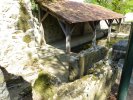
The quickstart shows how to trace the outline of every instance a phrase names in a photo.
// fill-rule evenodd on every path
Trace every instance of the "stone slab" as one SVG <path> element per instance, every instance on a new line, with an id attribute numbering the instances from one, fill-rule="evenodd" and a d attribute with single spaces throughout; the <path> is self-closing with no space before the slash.
<path id="1" fill-rule="evenodd" d="M 126 54 L 126 52 L 128 45 L 128 40 L 120 40 L 120 41 L 113 45 L 112 56 L 112 60 L 115 61 L 119 61 L 119 59 L 124 59 Z"/>

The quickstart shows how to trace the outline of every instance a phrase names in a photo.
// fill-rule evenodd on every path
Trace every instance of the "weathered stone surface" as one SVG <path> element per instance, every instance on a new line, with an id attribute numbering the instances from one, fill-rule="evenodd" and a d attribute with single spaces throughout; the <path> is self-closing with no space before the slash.
<path id="1" fill-rule="evenodd" d="M 112 58 L 113 61 L 119 61 L 119 59 L 124 59 L 125 57 L 128 44 L 128 40 L 122 40 L 113 45 Z"/>
<path id="2" fill-rule="evenodd" d="M 119 50 L 126 51 L 127 49 L 128 40 L 122 40 L 118 41 L 115 45 L 114 43 L 113 48 L 115 50 Z"/>
<path id="3" fill-rule="evenodd" d="M 50 74 L 45 72 L 46 73 L 41 72 L 35 82 L 33 88 L 33 100 L 50 100 L 48 99 L 53 100 L 53 97 L 56 92 L 56 86 L 58 86 L 60 82 L 58 80 L 56 77 Z"/>
<path id="4" fill-rule="evenodd" d="M 114 83 L 117 76 L 117 69 L 113 69 L 109 66 L 100 66 L 98 65 L 97 67 L 92 69 L 91 73 L 90 73 L 86 76 L 85 76 L 80 79 L 70 83 L 62 85 L 63 86 L 60 86 L 58 91 L 56 95 L 55 96 L 56 99 L 55 100 L 57 99 L 62 100 L 106 100 L 106 99 L 111 87 Z"/>
<path id="5" fill-rule="evenodd" d="M 105 58 L 107 53 L 107 48 L 99 46 L 95 47 L 98 49 L 95 50 L 94 48 L 90 48 L 83 51 L 78 54 L 78 56 L 72 57 L 74 56 L 70 56 L 70 59 L 73 59 L 69 61 L 71 61 L 71 63 L 69 63 L 69 73 L 71 81 L 80 76 L 83 76 L 85 73 L 85 71 L 89 70 L 90 67 L 95 63 Z"/>
<path id="6" fill-rule="evenodd" d="M 39 66 L 38 63 L 38 59 L 39 59 L 38 55 L 37 48 L 41 46 L 41 38 L 42 38 L 41 34 L 40 25 L 37 19 L 33 17 L 31 10 L 31 5 L 30 0 L 10 0 L 6 1 L 2 1 L 1 3 L 0 10 L 0 23 L 3 23 L 1 24 L 0 25 L 0 39 L 1 37 L 0 44 L 0 63 L 2 67 L 6 68 L 7 71 L 13 74 L 18 75 L 23 75 L 27 77 L 25 74 L 33 73 L 35 74 L 36 72 L 30 67 L 32 66 L 36 67 Z M 23 21 L 24 18 L 24 23 L 22 23 Z"/>
<path id="7" fill-rule="evenodd" d="M 65 84 L 60 84 L 60 81 L 54 76 L 49 73 L 44 73 L 38 77 L 38 78 L 35 82 L 33 90 L 33 99 L 36 100 L 43 100 L 47 99 L 58 100 L 106 100 L 107 97 L 110 91 L 111 87 L 114 83 L 116 78 L 117 78 L 118 72 L 117 72 L 118 70 L 111 67 L 111 66 L 104 64 L 108 62 L 99 61 L 101 62 L 96 63 L 96 65 L 89 70 L 88 71 L 88 75 L 84 76 L 80 79 L 77 80 L 73 82 L 63 83 Z M 50 90 L 49 88 L 50 86 Z"/>
<path id="8" fill-rule="evenodd" d="M 124 59 L 119 59 L 118 63 L 118 67 L 119 67 L 123 68 L 124 64 L 125 59 L 124 61 Z"/>
<path id="9" fill-rule="evenodd" d="M 85 68 L 86 67 L 94 63 L 99 61 L 100 60 L 104 59 L 107 53 L 107 48 L 101 46 L 97 46 L 95 51 L 94 48 L 90 48 L 86 50 L 85 50 L 82 52 L 80 53 L 84 55 L 85 61 L 84 60 L 85 64 Z M 79 53 L 79 55 L 80 55 L 80 54 Z"/>
<path id="10" fill-rule="evenodd" d="M 76 57 L 72 56 L 71 55 L 69 62 L 69 80 L 72 81 L 75 79 L 79 78 L 80 69 L 78 63 L 78 59 Z"/>
<path id="11" fill-rule="evenodd" d="M 10 100 L 9 92 L 8 92 L 4 78 L 3 73 L 0 68 L 0 100 Z"/>

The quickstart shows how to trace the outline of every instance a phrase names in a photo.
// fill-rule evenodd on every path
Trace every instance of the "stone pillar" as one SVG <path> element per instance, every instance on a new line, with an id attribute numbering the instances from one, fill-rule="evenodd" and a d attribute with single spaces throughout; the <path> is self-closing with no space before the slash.
<path id="1" fill-rule="evenodd" d="M 5 81 L 4 82 L 4 77 L 2 72 L 0 68 L 0 100 L 10 100 L 9 92 L 8 92 Z"/>

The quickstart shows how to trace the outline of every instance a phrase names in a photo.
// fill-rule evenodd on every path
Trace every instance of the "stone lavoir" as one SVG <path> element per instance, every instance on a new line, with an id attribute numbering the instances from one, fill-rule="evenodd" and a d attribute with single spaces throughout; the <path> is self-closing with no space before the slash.
<path id="1" fill-rule="evenodd" d="M 5 77 L 5 81 L 3 77 L 0 72 L 0 92 L 3 88 L 7 95 L 2 98 L 7 98 L 13 100 L 17 100 L 21 99 L 28 100 L 96 100 L 94 99 L 101 100 L 106 100 L 107 97 L 110 91 L 111 86 L 113 85 L 117 76 L 117 68 L 110 66 L 106 57 L 107 52 L 108 54 L 108 49 L 105 47 L 96 45 L 96 49 L 85 45 L 85 49 L 77 52 L 77 53 L 72 51 L 70 55 L 66 54 L 65 49 L 65 34 L 64 36 L 63 31 L 60 27 L 58 21 L 53 16 L 49 15 L 43 23 L 40 23 L 36 17 L 32 15 L 31 4 L 31 0 L 7 0 L 1 2 L 0 11 L 1 9 L 0 23 L 1 21 L 0 28 L 0 62 L 1 68 L 5 70 L 3 72 Z M 82 23 L 78 23 L 73 33 L 72 38 L 71 46 L 73 47 L 78 46 L 84 42 L 89 42 L 90 44 L 93 37 L 93 34 L 91 34 L 93 31 L 92 27 L 88 23 L 84 25 Z M 100 34 L 97 34 L 97 38 L 101 39 L 102 36 L 107 36 L 107 32 L 100 31 L 99 26 L 97 32 Z M 86 33 L 84 33 L 83 39 L 80 40 L 79 36 L 82 36 L 81 31 L 90 33 L 90 37 L 86 37 Z M 75 37 L 78 37 L 77 40 L 73 41 Z M 63 40 L 64 42 L 59 42 L 59 40 Z M 7 87 L 5 86 L 5 82 L 7 83 Z M 0 98 L 4 95 L 0 94 Z M 45 44 L 44 37 L 45 39 L 47 44 Z M 62 45 L 56 45 L 59 43 Z M 68 59 L 71 61 L 68 63 Z M 6 71 L 8 74 L 5 74 Z M 12 84 L 8 84 L 9 83 L 14 83 Z"/>

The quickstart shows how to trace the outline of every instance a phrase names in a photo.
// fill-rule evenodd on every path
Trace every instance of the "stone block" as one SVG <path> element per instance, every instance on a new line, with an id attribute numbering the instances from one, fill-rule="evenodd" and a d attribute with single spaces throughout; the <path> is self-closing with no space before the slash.
<path id="1" fill-rule="evenodd" d="M 78 76 L 78 78 L 84 75 L 87 71 L 88 70 L 90 69 L 93 64 L 105 58 L 107 53 L 107 49 L 106 48 L 101 46 L 97 46 L 96 49 L 97 47 L 96 51 L 94 48 L 90 48 L 80 52 L 78 55 L 74 56 L 70 56 L 69 67 L 69 77 L 72 77 L 68 79 L 70 79 L 70 81 L 71 81 L 75 80 Z"/>
<path id="2" fill-rule="evenodd" d="M 128 40 L 120 40 L 120 41 L 113 45 L 112 58 L 113 61 L 119 61 L 119 59 L 124 59 L 126 54 L 126 52 L 128 45 Z"/>
<path id="3" fill-rule="evenodd" d="M 85 59 L 84 63 L 85 62 L 84 66 L 86 67 L 90 66 L 90 65 L 95 63 L 105 58 L 105 57 L 107 53 L 107 48 L 100 46 L 95 47 L 98 49 L 95 50 L 94 48 L 90 48 L 83 51 L 78 54 L 80 55 L 84 55 L 84 61 Z"/>
<path id="4" fill-rule="evenodd" d="M 70 83 L 64 84 L 58 88 L 57 94 L 55 96 L 54 94 L 55 100 L 107 100 L 107 97 L 110 92 L 111 87 L 114 83 L 117 76 L 117 69 L 112 69 L 111 66 L 106 66 L 102 65 L 104 66 L 97 66 L 100 68 L 100 72 L 99 72 L 94 68 L 95 71 L 93 74 L 89 74 L 89 75 L 84 76 L 80 79 Z M 98 75 L 96 75 L 94 74 L 95 73 L 99 73 L 103 76 L 101 77 Z"/>
<path id="5" fill-rule="evenodd" d="M 79 76 L 79 70 L 78 59 L 76 58 L 77 57 L 71 56 L 69 62 L 69 80 L 71 81 L 78 78 Z"/>

